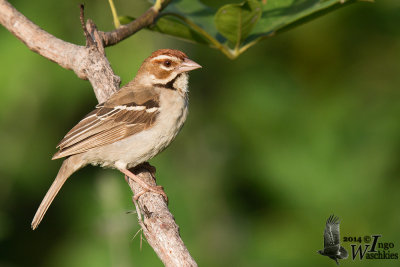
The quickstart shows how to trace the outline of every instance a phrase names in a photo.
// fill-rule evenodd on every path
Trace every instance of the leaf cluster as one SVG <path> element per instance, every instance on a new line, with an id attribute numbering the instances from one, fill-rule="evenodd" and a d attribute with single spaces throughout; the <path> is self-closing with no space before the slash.
<path id="1" fill-rule="evenodd" d="M 155 24 L 148 29 L 159 32 L 192 42 L 206 45 L 219 50 L 231 59 L 235 59 L 246 50 L 260 41 L 288 29 L 313 19 L 319 16 L 356 1 L 356 0 L 249 0 L 242 1 L 232 0 L 194 0 L 190 1 L 180 0 L 173 0 L 163 12 Z M 121 16 L 118 21 L 122 24 L 128 23 L 134 19 L 129 16 Z"/>

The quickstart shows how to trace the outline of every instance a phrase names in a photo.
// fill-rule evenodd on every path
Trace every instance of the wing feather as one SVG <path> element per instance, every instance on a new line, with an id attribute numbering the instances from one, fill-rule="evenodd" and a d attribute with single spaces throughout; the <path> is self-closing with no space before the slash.
<path id="1" fill-rule="evenodd" d="M 340 243 L 340 228 L 339 230 L 340 224 L 339 219 L 333 215 L 331 215 L 328 219 L 326 223 L 326 226 L 324 232 L 324 248 L 332 247 L 334 246 L 338 246 Z"/>
<path id="2" fill-rule="evenodd" d="M 93 148 L 103 146 L 125 138 L 139 132 L 149 128 L 153 126 L 159 113 L 158 98 L 149 99 L 142 96 L 143 99 L 136 100 L 133 102 L 111 106 L 108 100 L 105 104 L 99 104 L 96 109 L 83 118 L 77 125 L 70 130 L 57 146 L 60 150 L 52 157 L 55 159 L 81 153 Z M 116 99 L 110 99 L 111 102 Z M 129 100 L 133 100 L 131 96 Z M 150 94 L 149 96 L 155 97 Z"/>
<path id="3" fill-rule="evenodd" d="M 113 120 L 104 120 L 104 121 L 98 118 L 97 117 L 96 121 L 91 122 L 89 127 L 80 127 L 82 128 L 76 130 L 72 133 L 71 134 L 67 134 L 63 140 L 61 142 L 59 146 L 61 150 L 63 150 L 68 147 L 81 141 L 99 132 L 115 127 L 114 122 Z M 71 131 L 74 130 L 73 128 Z"/>
<path id="4" fill-rule="evenodd" d="M 75 154 L 81 153 L 93 148 L 106 145 L 115 142 L 116 140 L 120 140 L 124 138 L 124 136 L 128 136 L 137 132 L 141 129 L 140 125 L 137 125 L 129 127 L 125 127 L 125 126 L 121 124 L 105 131 L 100 132 L 86 139 L 81 141 L 70 147 L 62 151 L 60 151 L 59 156 L 62 157 L 70 155 Z"/>

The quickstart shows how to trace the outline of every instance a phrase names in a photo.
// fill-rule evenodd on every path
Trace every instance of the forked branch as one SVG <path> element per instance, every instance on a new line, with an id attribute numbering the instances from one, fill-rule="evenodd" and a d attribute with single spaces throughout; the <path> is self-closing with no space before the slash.
<path id="1" fill-rule="evenodd" d="M 116 44 L 137 32 L 138 31 L 154 23 L 155 20 L 158 16 L 161 11 L 168 5 L 171 0 L 157 0 L 155 4 L 139 17 L 135 20 L 125 25 L 121 25 L 116 29 L 110 32 L 100 32 L 102 36 L 105 47 L 111 46 Z"/>
<path id="2" fill-rule="evenodd" d="M 119 89 L 120 78 L 115 75 L 105 55 L 104 47 L 116 44 L 143 28 L 153 23 L 162 9 L 168 4 L 169 0 L 157 0 L 155 5 L 148 10 L 141 16 L 130 24 L 121 26 L 112 32 L 104 32 L 98 31 L 94 23 L 89 20 L 85 25 L 82 6 L 81 8 L 81 20 L 86 39 L 86 46 L 81 46 L 64 41 L 50 34 L 42 29 L 16 10 L 11 4 L 4 0 L 0 0 L 0 23 L 27 46 L 31 50 L 56 63 L 66 69 L 73 70 L 79 78 L 89 80 L 99 102 L 104 102 L 113 93 Z M 138 203 L 140 210 L 138 215 L 144 214 L 139 222 L 149 243 L 166 266 L 198 266 L 190 255 L 179 235 L 179 229 L 163 198 L 153 193 L 145 193 L 139 198 Z M 149 165 L 140 165 L 132 171 L 151 184 L 155 184 L 155 179 Z M 129 178 L 128 183 L 134 194 L 142 192 L 142 188 Z"/>

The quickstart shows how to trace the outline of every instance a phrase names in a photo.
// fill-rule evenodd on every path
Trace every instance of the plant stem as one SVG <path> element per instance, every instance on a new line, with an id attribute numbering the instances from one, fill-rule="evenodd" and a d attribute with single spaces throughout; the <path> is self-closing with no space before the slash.
<path id="1" fill-rule="evenodd" d="M 174 13 L 170 12 L 168 13 L 164 13 L 160 15 L 160 17 L 165 16 L 172 16 L 177 18 L 181 20 L 198 33 L 202 36 L 213 46 L 225 54 L 228 58 L 233 59 L 237 58 L 236 57 L 236 56 L 233 52 L 233 51 L 223 44 L 222 44 L 208 33 L 202 28 L 187 18 L 181 15 Z"/>
<path id="2" fill-rule="evenodd" d="M 115 6 L 113 2 L 113 0 L 108 0 L 109 2 L 109 3 L 111 10 L 113 18 L 115 28 L 119 28 L 120 26 L 120 22 L 118 18 L 117 12 Z"/>

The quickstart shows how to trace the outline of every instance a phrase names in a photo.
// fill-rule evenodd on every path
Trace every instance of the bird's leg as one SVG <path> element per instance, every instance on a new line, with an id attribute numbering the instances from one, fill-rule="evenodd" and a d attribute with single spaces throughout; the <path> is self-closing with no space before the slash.
<path id="1" fill-rule="evenodd" d="M 145 190 L 141 192 L 134 195 L 134 199 L 137 200 L 140 196 L 149 191 L 162 195 L 166 201 L 167 202 L 168 202 L 168 198 L 165 192 L 164 191 L 162 186 L 152 186 L 148 184 L 139 177 L 127 169 L 119 169 L 121 172 L 125 174 L 125 176 L 130 178 L 137 183 Z"/>

